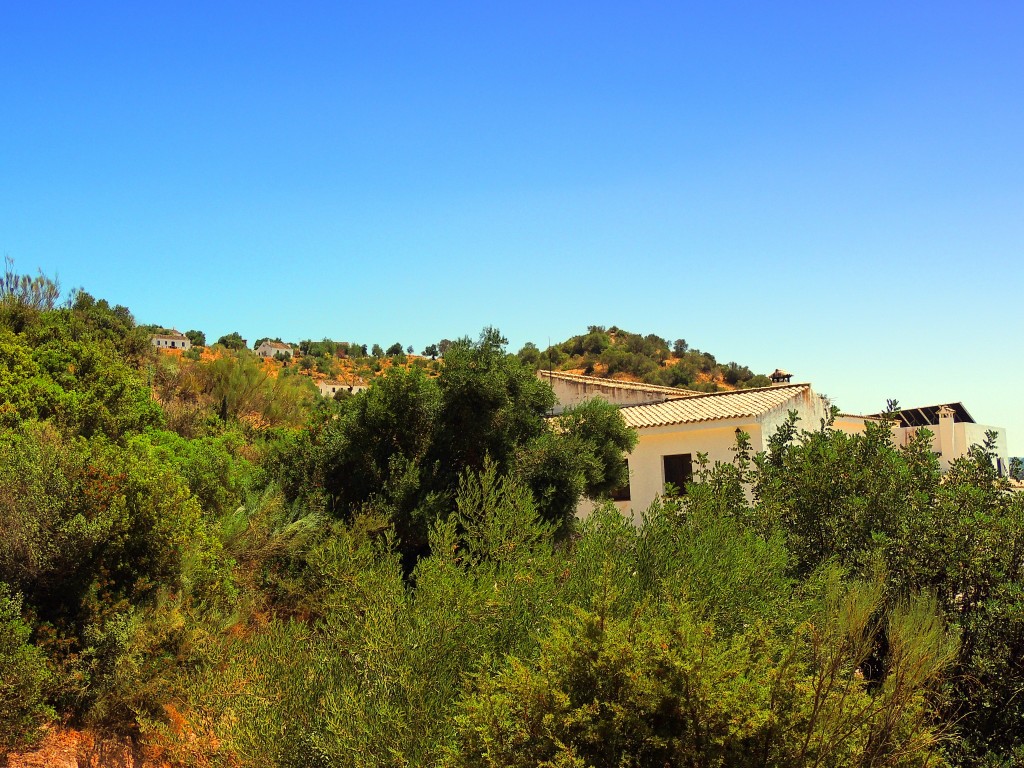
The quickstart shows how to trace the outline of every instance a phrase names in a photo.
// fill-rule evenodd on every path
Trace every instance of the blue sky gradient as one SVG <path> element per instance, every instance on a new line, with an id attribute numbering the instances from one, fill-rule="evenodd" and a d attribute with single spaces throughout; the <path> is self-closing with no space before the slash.
<path id="1" fill-rule="evenodd" d="M 979 421 L 1008 427 L 1011 454 L 1024 454 L 1024 410 L 1020 406 L 1024 216 L 1024 4 L 1007 2 L 851 3 L 564 3 L 7 3 L 1 4 L 0 248 L 23 271 L 41 270 L 133 310 L 139 321 L 203 330 L 212 338 L 236 329 L 245 337 L 322 338 L 423 345 L 497 325 L 515 350 L 528 339 L 542 346 L 600 323 L 677 339 L 763 372 L 784 366 L 851 411 L 875 411 L 891 396 L 908 406 L 961 399 Z"/>

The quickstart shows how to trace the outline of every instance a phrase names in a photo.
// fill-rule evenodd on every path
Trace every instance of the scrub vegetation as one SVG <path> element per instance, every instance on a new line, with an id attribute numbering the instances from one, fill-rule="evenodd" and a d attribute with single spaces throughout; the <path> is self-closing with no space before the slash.
<path id="1" fill-rule="evenodd" d="M 64 725 L 134 738 L 166 764 L 216 766 L 1009 766 L 1024 763 L 1024 495 L 1010 493 L 981 445 L 943 476 L 925 438 L 897 449 L 884 422 L 857 436 L 791 421 L 756 455 L 740 434 L 732 463 L 702 466 L 684 493 L 659 499 L 635 528 L 608 501 L 584 522 L 572 515 L 581 496 L 602 499 L 625 481 L 622 456 L 636 441 L 614 408 L 596 401 L 551 419 L 552 392 L 534 376 L 535 359 L 508 353 L 498 330 L 444 343 L 434 367 L 390 364 L 363 394 L 324 401 L 295 365 L 271 364 L 229 344 L 190 355 L 155 352 L 128 310 L 77 291 L 61 304 L 59 287 L 46 278 L 16 275 L 9 264 L 0 292 L 0 754 L 33 745 L 45 730 Z M 601 356 L 632 341 L 623 341 L 579 353 Z"/>

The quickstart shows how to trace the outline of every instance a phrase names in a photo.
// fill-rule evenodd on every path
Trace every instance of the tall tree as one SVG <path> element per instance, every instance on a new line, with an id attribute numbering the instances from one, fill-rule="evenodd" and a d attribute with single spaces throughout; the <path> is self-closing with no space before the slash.
<path id="1" fill-rule="evenodd" d="M 223 336 L 218 339 L 217 343 L 231 350 L 241 350 L 246 348 L 246 344 L 244 340 L 237 331 Z"/>
<path id="2" fill-rule="evenodd" d="M 345 518 L 370 505 L 394 521 L 407 556 L 424 552 L 430 522 L 449 513 L 464 472 L 480 472 L 491 461 L 500 475 L 520 475 L 535 495 L 540 516 L 563 526 L 571 517 L 582 493 L 599 494 L 622 483 L 622 451 L 632 447 L 633 436 L 612 406 L 591 405 L 556 422 L 547 417 L 555 399 L 550 387 L 504 348 L 506 341 L 496 329 L 486 328 L 476 341 L 464 338 L 450 344 L 440 376 L 430 379 L 419 369 L 392 368 L 362 396 L 343 403 L 341 414 L 332 414 L 296 443 L 281 464 L 289 496 L 313 498 L 337 515 Z"/>

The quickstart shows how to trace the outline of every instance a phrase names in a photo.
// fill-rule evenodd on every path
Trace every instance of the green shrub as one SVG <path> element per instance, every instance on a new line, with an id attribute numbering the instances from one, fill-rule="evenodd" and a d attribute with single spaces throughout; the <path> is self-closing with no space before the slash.
<path id="1" fill-rule="evenodd" d="M 44 655 L 29 642 L 31 629 L 21 618 L 22 598 L 11 593 L 6 584 L 0 583 L 0 754 L 9 749 L 31 743 L 38 734 L 40 726 L 55 715 L 43 697 L 50 678 Z"/>
<path id="2" fill-rule="evenodd" d="M 921 724 L 929 711 L 926 698 L 953 654 L 955 643 L 948 638 L 931 602 L 918 599 L 888 614 L 888 634 L 892 647 L 884 684 L 871 691 L 860 670 L 882 625 L 876 615 L 882 601 L 879 585 L 866 583 L 845 584 L 826 574 L 821 602 L 811 601 L 801 622 L 794 624 L 767 615 L 735 636 L 719 635 L 713 622 L 699 621 L 683 598 L 643 603 L 630 612 L 609 610 L 616 599 L 614 592 L 593 611 L 579 610 L 557 620 L 541 642 L 540 657 L 534 662 L 511 658 L 498 672 L 484 671 L 457 719 L 458 741 L 449 754 L 449 766 L 543 766 L 660 768 L 667 765 L 790 766 L 920 766 L 938 760 L 939 733 Z"/>

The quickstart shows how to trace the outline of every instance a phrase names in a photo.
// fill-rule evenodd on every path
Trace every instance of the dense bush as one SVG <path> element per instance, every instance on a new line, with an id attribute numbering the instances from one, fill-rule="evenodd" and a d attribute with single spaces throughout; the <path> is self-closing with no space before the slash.
<path id="1" fill-rule="evenodd" d="M 53 711 L 46 703 L 45 695 L 50 675 L 44 656 L 30 641 L 31 629 L 21 618 L 22 600 L 11 593 L 7 585 L 0 582 L 0 753 L 32 741 L 37 734 L 39 727 L 53 716 Z"/>
<path id="2" fill-rule="evenodd" d="M 298 426 L 303 422 L 317 391 L 309 377 L 291 374 L 288 369 L 275 376 L 264 367 L 256 356 L 245 350 L 222 354 L 199 369 L 203 389 L 211 401 L 219 407 L 222 418 L 243 419 L 252 426 L 261 427 L 286 425 Z"/>
<path id="3" fill-rule="evenodd" d="M 631 448 L 635 439 L 614 408 L 598 400 L 553 421 L 546 418 L 554 400 L 551 390 L 514 356 L 505 353 L 499 333 L 487 328 L 477 343 L 464 339 L 449 345 L 439 377 L 431 378 L 419 368 L 392 368 L 366 392 L 341 403 L 338 410 L 323 412 L 311 430 L 299 438 L 280 456 L 280 481 L 289 498 L 348 520 L 369 507 L 388 519 L 395 528 L 403 550 L 411 557 L 426 551 L 430 523 L 449 514 L 463 472 L 481 470 L 487 460 L 494 461 L 500 473 L 519 475 L 532 491 L 542 517 L 563 528 L 569 524 L 581 494 L 599 495 L 624 483 L 621 453 Z"/>
<path id="4" fill-rule="evenodd" d="M 588 332 L 551 346 L 542 352 L 532 343 L 525 344 L 518 354 L 520 360 L 534 369 L 580 370 L 589 375 L 632 377 L 653 384 L 716 392 L 719 382 L 734 387 L 768 386 L 770 382 L 763 376 L 755 376 L 749 368 L 733 362 L 721 366 L 712 355 L 690 347 L 683 339 L 678 339 L 670 346 L 668 341 L 654 334 L 643 335 L 631 333 L 615 327 L 589 326 Z"/>
<path id="5" fill-rule="evenodd" d="M 937 759 L 943 726 L 928 726 L 932 697 L 957 647 L 929 597 L 911 597 L 888 604 L 882 579 L 848 580 L 837 566 L 825 565 L 801 583 L 788 577 L 789 557 L 781 536 L 766 541 L 736 520 L 719 516 L 703 501 L 657 505 L 640 531 L 607 506 L 583 524 L 571 548 L 554 546 L 551 528 L 538 518 L 526 487 L 498 475 L 492 464 L 481 475 L 465 474 L 453 516 L 431 529 L 432 549 L 406 580 L 392 540 L 367 520 L 335 528 L 304 554 L 309 622 L 281 618 L 243 637 L 225 637 L 208 667 L 196 668 L 187 681 L 180 717 L 192 728 L 184 734 L 165 733 L 168 742 L 186 762 L 199 750 L 247 765 L 539 765 L 664 765 L 723 761 L 739 765 L 921 765 Z M 884 633 L 887 649 L 879 678 L 870 680 L 861 672 Z"/>
<path id="6" fill-rule="evenodd" d="M 876 586 L 856 583 L 840 589 L 834 582 L 819 606 L 812 600 L 797 623 L 762 621 L 733 636 L 720 634 L 715 624 L 697 619 L 686 602 L 668 598 L 661 604 L 644 603 L 625 616 L 580 610 L 556 622 L 541 644 L 539 658 L 529 665 L 514 659 L 497 673 L 482 676 L 458 719 L 459 739 L 451 761 L 452 765 L 533 766 L 540 765 L 620 767 L 677 765 L 784 766 L 817 765 L 921 765 L 936 757 L 940 734 L 920 725 L 929 708 L 921 694 L 934 686 L 954 647 L 927 601 L 895 610 L 886 621 L 890 644 L 899 651 L 890 654 L 885 686 L 872 693 L 857 671 L 871 651 L 873 638 L 881 629 L 876 613 L 881 599 Z"/>
<path id="7" fill-rule="evenodd" d="M 102 438 L 67 438 L 48 425 L 29 422 L 18 431 L 0 434 L 0 482 L 5 490 L 0 496 L 0 579 L 25 596 L 25 609 L 32 615 L 39 641 L 56 673 L 53 685 L 59 703 L 85 713 L 108 699 L 110 680 L 147 610 L 158 603 L 162 594 L 198 594 L 205 600 L 214 599 L 227 578 L 218 543 L 184 480 L 173 469 L 139 450 L 126 450 Z M 126 684 L 125 691 L 141 682 L 137 679 Z"/>

